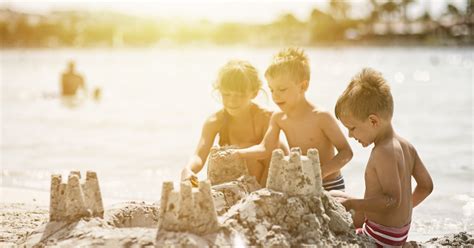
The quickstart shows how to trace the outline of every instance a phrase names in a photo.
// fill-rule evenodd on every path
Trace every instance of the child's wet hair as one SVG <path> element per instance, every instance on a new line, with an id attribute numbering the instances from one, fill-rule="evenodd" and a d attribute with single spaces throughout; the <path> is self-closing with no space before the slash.
<path id="1" fill-rule="evenodd" d="M 252 93 L 257 93 L 262 87 L 262 83 L 259 77 L 257 69 L 248 62 L 243 60 L 231 60 L 222 67 L 219 72 L 218 77 L 214 85 L 214 89 L 221 91 L 227 91 L 238 92 L 243 94 Z"/>
<path id="2" fill-rule="evenodd" d="M 267 69 L 265 73 L 265 78 L 276 78 L 280 76 L 285 76 L 297 83 L 310 80 L 310 73 L 309 60 L 303 49 L 297 48 L 287 48 L 282 50 L 277 54 L 275 55 L 271 64 Z"/>
<path id="3" fill-rule="evenodd" d="M 335 107 L 335 115 L 339 120 L 342 116 L 346 116 L 350 115 L 359 120 L 364 121 L 370 114 L 376 114 L 383 118 L 391 119 L 394 109 L 393 98 L 389 86 L 381 73 L 370 68 L 364 68 L 361 72 L 354 76 L 348 86 L 339 98 Z"/>

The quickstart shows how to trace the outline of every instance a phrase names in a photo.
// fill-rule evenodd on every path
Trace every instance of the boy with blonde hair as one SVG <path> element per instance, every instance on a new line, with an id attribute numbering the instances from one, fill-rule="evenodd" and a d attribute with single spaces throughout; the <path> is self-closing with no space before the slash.
<path id="1" fill-rule="evenodd" d="M 265 73 L 271 92 L 273 100 L 280 109 L 272 115 L 268 129 L 261 143 L 252 147 L 234 150 L 236 157 L 248 159 L 261 159 L 268 158 L 277 146 L 281 129 L 285 133 L 289 147 L 300 147 L 304 155 L 309 148 L 318 148 L 322 171 L 323 185 L 327 191 L 335 189 L 344 190 L 345 186 L 340 170 L 352 157 L 352 151 L 347 141 L 339 127 L 336 120 L 332 115 L 309 102 L 305 96 L 309 84 L 310 76 L 309 61 L 303 50 L 295 48 L 289 48 L 281 51 L 277 54 Z M 339 151 L 336 155 L 334 147 Z"/>
<path id="2" fill-rule="evenodd" d="M 394 106 L 390 88 L 380 73 L 372 69 L 365 68 L 354 77 L 337 102 L 335 109 L 336 116 L 349 131 L 349 136 L 355 139 L 365 147 L 374 144 L 365 172 L 365 192 L 363 200 L 352 198 L 341 192 L 334 191 L 330 193 L 339 199 L 346 209 L 352 209 L 356 212 L 353 217 L 355 226 L 359 228 L 357 233 L 369 236 L 380 246 L 402 246 L 407 238 L 412 216 L 412 209 L 425 199 L 433 191 L 433 183 L 429 173 L 412 145 L 406 140 L 396 134 L 391 123 Z M 417 184 L 412 194 L 411 182 L 412 175 Z"/>

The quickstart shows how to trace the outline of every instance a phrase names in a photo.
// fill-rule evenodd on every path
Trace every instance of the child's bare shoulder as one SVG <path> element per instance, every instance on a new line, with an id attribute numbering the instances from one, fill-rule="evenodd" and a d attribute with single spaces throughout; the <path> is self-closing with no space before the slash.
<path id="1" fill-rule="evenodd" d="M 278 110 L 278 111 L 273 112 L 271 116 L 272 119 L 279 120 L 284 120 L 282 119 L 286 118 L 286 114 L 282 111 Z"/>
<path id="2" fill-rule="evenodd" d="M 416 152 L 416 150 L 414 146 L 407 140 L 404 138 L 400 136 L 397 136 L 396 139 L 397 139 L 401 146 L 405 147 L 411 152 Z"/>
<path id="3" fill-rule="evenodd" d="M 255 114 L 256 118 L 260 119 L 258 120 L 262 120 L 266 122 L 268 122 L 269 121 L 271 117 L 273 112 L 272 111 L 262 107 L 258 105 L 255 105 L 255 110 L 256 108 Z"/>
<path id="4" fill-rule="evenodd" d="M 383 144 L 379 144 L 374 146 L 370 155 L 369 159 L 368 164 L 387 164 L 388 161 L 389 165 L 391 162 L 394 163 L 396 162 L 396 149 L 393 144 L 392 142 L 384 142 Z"/>
<path id="5" fill-rule="evenodd" d="M 328 111 L 321 109 L 315 108 L 312 113 L 315 119 L 319 124 L 321 126 L 337 125 L 337 123 L 335 117 Z"/>
<path id="6" fill-rule="evenodd" d="M 224 110 L 220 110 L 210 115 L 206 120 L 203 128 L 209 130 L 218 130 L 221 128 L 225 121 L 225 117 L 226 118 Z"/>
<path id="7" fill-rule="evenodd" d="M 403 151 L 403 153 L 406 159 L 408 159 L 408 161 L 413 161 L 413 164 L 416 159 L 417 159 L 418 155 L 416 148 L 407 140 L 402 137 L 398 136 L 396 138 L 398 141 Z"/>

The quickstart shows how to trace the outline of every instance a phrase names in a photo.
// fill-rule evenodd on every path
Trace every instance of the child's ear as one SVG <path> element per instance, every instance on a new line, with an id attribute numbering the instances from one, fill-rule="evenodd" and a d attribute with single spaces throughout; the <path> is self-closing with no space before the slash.
<path id="1" fill-rule="evenodd" d="M 379 117 L 378 116 L 374 114 L 370 114 L 368 118 L 372 127 L 378 127 L 380 125 L 380 121 L 381 121 Z"/>
<path id="2" fill-rule="evenodd" d="M 307 80 L 305 80 L 301 82 L 301 88 L 303 91 L 304 92 L 308 89 L 309 83 L 309 81 Z"/>

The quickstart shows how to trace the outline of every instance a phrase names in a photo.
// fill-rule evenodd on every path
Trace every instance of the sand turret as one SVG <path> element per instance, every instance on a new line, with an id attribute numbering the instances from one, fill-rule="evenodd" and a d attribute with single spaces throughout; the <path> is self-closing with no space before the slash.
<path id="1" fill-rule="evenodd" d="M 161 200 L 160 215 L 158 226 L 159 231 L 163 230 L 177 232 L 190 232 L 198 234 L 206 234 L 214 232 L 219 228 L 216 211 L 211 193 L 211 185 L 209 181 L 201 181 L 199 184 L 199 188 L 193 188 L 189 181 L 181 182 L 181 183 L 179 192 L 174 190 L 173 182 L 164 182 L 163 185 Z"/>
<path id="2" fill-rule="evenodd" d="M 68 178 L 67 183 L 62 181 L 61 175 L 57 174 L 53 174 L 51 178 L 50 207 L 50 221 L 76 221 L 83 217 L 98 217 L 103 218 L 104 211 L 100 189 L 96 173 L 91 171 L 87 171 L 85 182 L 81 183 L 81 176 L 79 171 L 71 171 Z"/>
<path id="3" fill-rule="evenodd" d="M 300 148 L 292 148 L 289 156 L 285 156 L 281 149 L 273 150 L 267 182 L 267 188 L 293 195 L 320 195 L 322 191 L 322 181 L 318 149 L 308 149 L 307 156 L 302 156 Z"/>
<path id="4" fill-rule="evenodd" d="M 220 147 L 215 146 L 211 148 L 209 157 L 208 166 L 208 178 L 213 186 L 215 185 L 232 181 L 236 180 L 240 177 L 245 175 L 249 175 L 248 169 L 246 163 L 244 159 L 238 159 L 232 158 L 229 148 L 233 148 L 228 146 Z"/>

